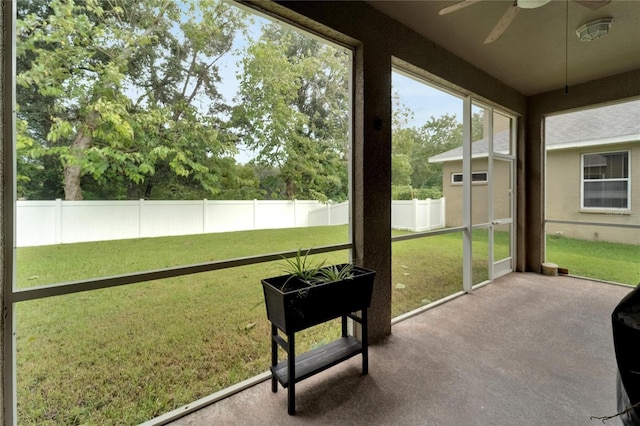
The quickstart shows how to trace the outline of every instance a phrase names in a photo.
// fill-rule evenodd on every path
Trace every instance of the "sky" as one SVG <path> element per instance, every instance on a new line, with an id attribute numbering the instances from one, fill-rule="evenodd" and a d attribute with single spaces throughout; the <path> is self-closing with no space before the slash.
<path id="1" fill-rule="evenodd" d="M 462 122 L 462 100 L 425 83 L 397 72 L 393 72 L 392 77 L 392 90 L 398 94 L 400 101 L 410 109 L 414 115 L 413 120 L 408 123 L 408 127 L 419 127 L 426 123 L 432 117 L 439 117 L 446 114 L 452 115 L 456 115 L 458 121 Z"/>

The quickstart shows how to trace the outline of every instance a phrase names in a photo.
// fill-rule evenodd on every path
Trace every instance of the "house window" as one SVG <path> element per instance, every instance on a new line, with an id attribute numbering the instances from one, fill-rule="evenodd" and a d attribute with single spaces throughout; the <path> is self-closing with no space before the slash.
<path id="1" fill-rule="evenodd" d="M 472 183 L 487 183 L 488 179 L 488 172 L 485 171 L 481 172 L 472 172 Z M 451 178 L 451 184 L 463 184 L 463 173 L 452 173 Z"/>
<path id="2" fill-rule="evenodd" d="M 630 205 L 630 184 L 629 151 L 614 152 L 587 154 L 582 154 L 582 208 L 607 208 L 628 209 Z"/>

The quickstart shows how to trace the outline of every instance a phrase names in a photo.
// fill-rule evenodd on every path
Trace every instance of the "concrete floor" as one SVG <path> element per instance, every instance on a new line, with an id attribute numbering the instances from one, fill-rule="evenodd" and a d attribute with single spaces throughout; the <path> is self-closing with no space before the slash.
<path id="1" fill-rule="evenodd" d="M 601 421 L 588 417 L 616 414 L 616 365 L 612 343 L 610 313 L 630 288 L 571 278 L 513 273 L 473 292 L 394 325 L 391 336 L 384 342 L 370 348 L 369 376 L 360 376 L 361 356 L 357 357 L 297 384 L 297 415 L 287 416 L 287 392 L 281 388 L 274 394 L 266 381 L 177 420 L 172 425 L 450 425 L 519 425 L 602 425 Z M 618 418 L 607 421 L 606 425 L 620 425 Z"/>

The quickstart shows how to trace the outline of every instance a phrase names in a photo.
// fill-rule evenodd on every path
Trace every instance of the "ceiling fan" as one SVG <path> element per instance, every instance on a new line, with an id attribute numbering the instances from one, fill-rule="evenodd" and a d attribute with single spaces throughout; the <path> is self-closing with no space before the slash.
<path id="1" fill-rule="evenodd" d="M 501 37 L 507 29 L 521 9 L 533 9 L 543 6 L 552 0 L 514 0 L 484 41 L 484 44 L 492 43 Z M 460 10 L 483 0 L 463 0 L 450 6 L 444 8 L 439 11 L 439 15 L 445 15 Z M 612 0 L 574 0 L 575 2 L 591 9 L 595 10 L 610 3 Z"/>

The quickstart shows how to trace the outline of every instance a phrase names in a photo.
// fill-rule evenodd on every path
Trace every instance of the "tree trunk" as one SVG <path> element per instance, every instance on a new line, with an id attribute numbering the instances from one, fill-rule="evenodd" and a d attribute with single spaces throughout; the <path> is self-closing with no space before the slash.
<path id="1" fill-rule="evenodd" d="M 81 174 L 81 166 L 83 153 L 89 146 L 92 140 L 90 133 L 87 135 L 82 128 L 77 134 L 72 144 L 71 149 L 76 158 L 73 164 L 64 164 L 64 184 L 65 200 L 82 200 L 83 198 L 80 184 Z"/>
<path id="2" fill-rule="evenodd" d="M 293 200 L 295 197 L 295 184 L 291 179 L 287 179 L 286 182 L 285 192 L 288 199 Z"/>
<path id="3" fill-rule="evenodd" d="M 147 183 L 145 190 L 144 197 L 145 199 L 149 199 L 151 197 L 152 187 L 153 189 L 153 184 L 151 183 Z"/>

